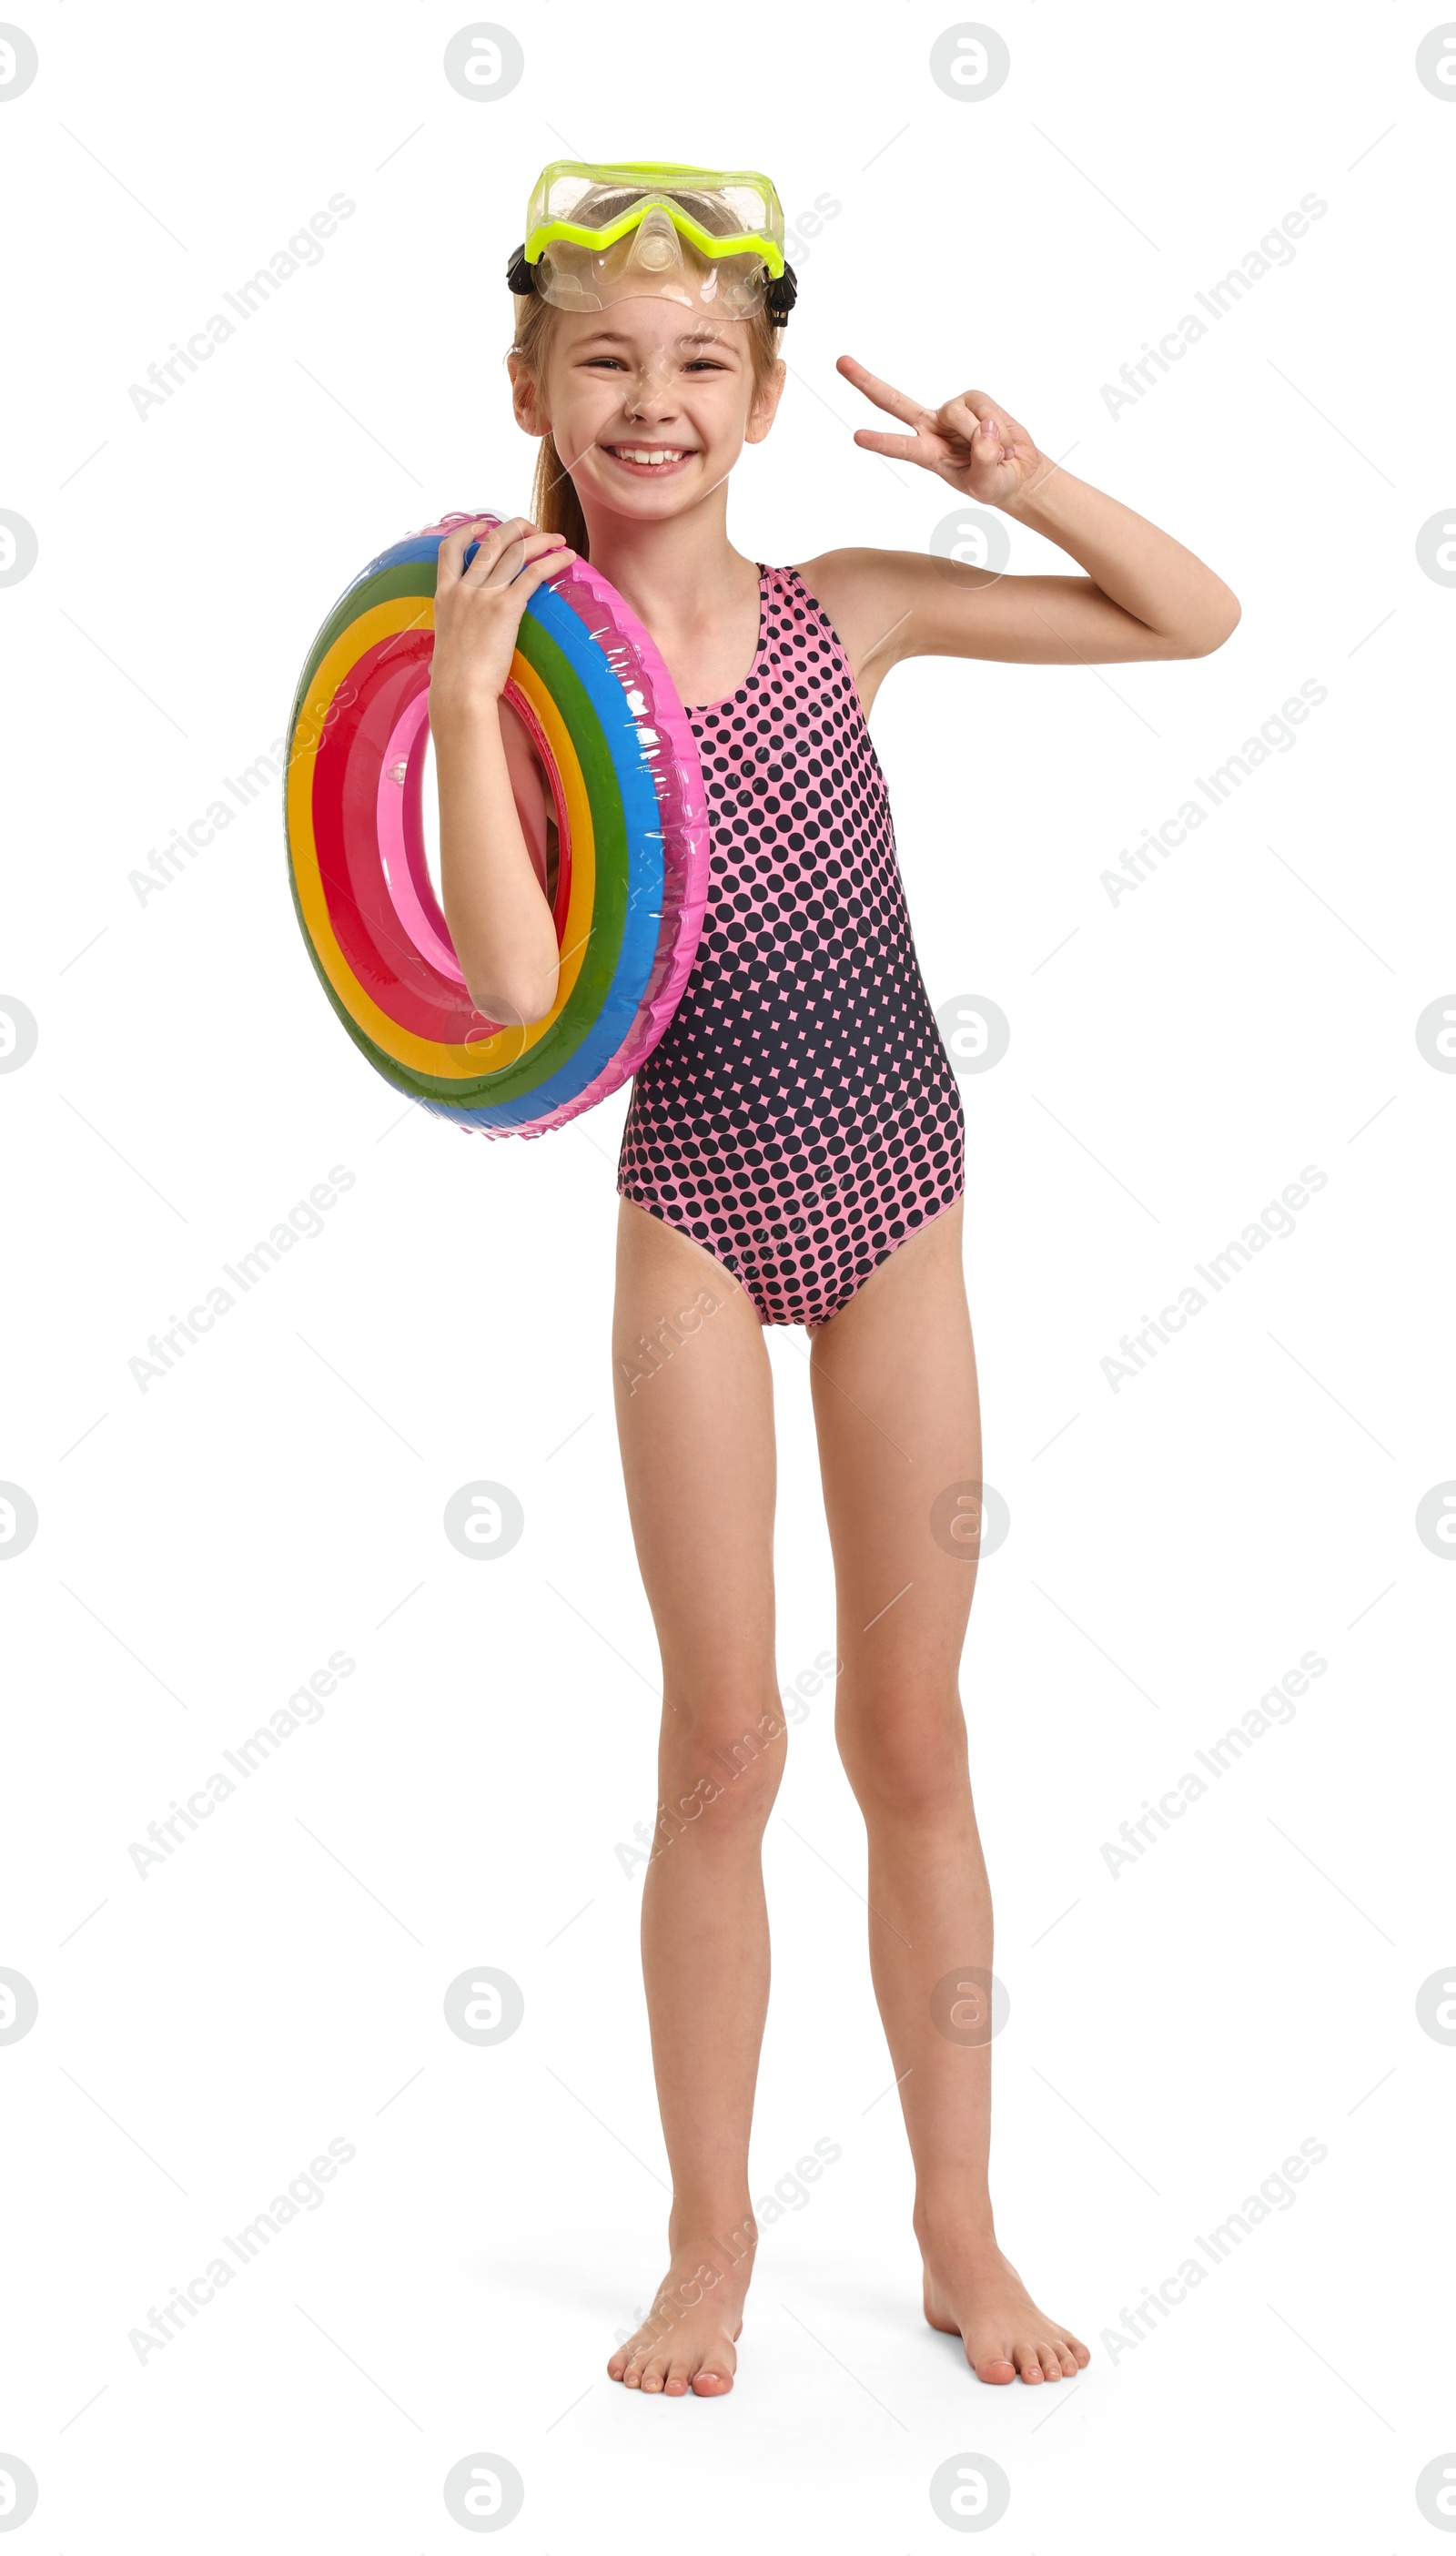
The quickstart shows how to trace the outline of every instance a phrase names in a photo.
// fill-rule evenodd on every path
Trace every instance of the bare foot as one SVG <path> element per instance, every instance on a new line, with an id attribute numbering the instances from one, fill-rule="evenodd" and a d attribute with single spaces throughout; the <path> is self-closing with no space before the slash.
<path id="1" fill-rule="evenodd" d="M 736 2368 L 735 2344 L 742 2330 L 742 2311 L 752 2265 L 752 2250 L 725 2267 L 725 2250 L 720 2243 L 683 2243 L 674 2248 L 669 2268 L 644 2324 L 608 2361 L 608 2375 L 630 2387 L 675 2395 L 690 2391 L 701 2396 L 719 2396 L 731 2390 Z"/>
<path id="2" fill-rule="evenodd" d="M 1018 2376 L 1031 2384 L 1075 2374 L 1090 2362 L 1089 2350 L 1075 2336 L 1046 2317 L 1032 2302 L 1016 2271 L 993 2241 L 973 2245 L 956 2245 L 925 2252 L 924 2311 L 928 2323 L 938 2331 L 957 2334 L 963 2339 L 967 2361 L 982 2382 L 1008 2384 Z"/>

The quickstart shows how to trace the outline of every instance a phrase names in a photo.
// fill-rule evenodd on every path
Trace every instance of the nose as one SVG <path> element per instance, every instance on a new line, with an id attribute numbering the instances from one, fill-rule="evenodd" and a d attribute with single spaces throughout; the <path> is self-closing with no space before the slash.
<path id="1" fill-rule="evenodd" d="M 668 358 L 665 354 L 643 360 L 639 365 L 635 382 L 623 392 L 624 411 L 630 417 L 663 419 L 674 413 L 675 401 Z"/>

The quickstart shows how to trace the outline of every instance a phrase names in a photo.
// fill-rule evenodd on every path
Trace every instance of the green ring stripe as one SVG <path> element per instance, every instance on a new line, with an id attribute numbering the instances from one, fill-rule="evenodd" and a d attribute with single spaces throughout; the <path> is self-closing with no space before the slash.
<path id="1" fill-rule="evenodd" d="M 352 588 L 342 597 L 317 634 L 311 646 L 294 700 L 289 725 L 290 738 L 320 664 L 338 639 L 363 612 L 399 596 L 432 597 L 436 587 L 427 563 L 408 562 Z"/>

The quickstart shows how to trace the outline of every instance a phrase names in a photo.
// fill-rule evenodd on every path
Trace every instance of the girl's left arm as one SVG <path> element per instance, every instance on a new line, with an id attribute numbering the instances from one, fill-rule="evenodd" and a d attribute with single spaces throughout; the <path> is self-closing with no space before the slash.
<path id="1" fill-rule="evenodd" d="M 896 436 L 861 429 L 855 439 L 862 447 L 928 468 L 964 497 L 1023 521 L 1063 550 L 1085 572 L 1082 576 L 997 575 L 937 557 L 909 553 L 859 551 L 834 555 L 842 575 L 853 561 L 854 617 L 867 644 L 851 650 L 877 680 L 900 658 L 930 654 L 1047 663 L 1091 663 L 1195 657 L 1220 647 L 1238 623 L 1241 608 L 1227 585 L 1193 554 L 1150 522 L 1053 463 L 1000 402 L 970 390 L 931 412 L 844 356 L 838 370 L 911 431 Z"/>

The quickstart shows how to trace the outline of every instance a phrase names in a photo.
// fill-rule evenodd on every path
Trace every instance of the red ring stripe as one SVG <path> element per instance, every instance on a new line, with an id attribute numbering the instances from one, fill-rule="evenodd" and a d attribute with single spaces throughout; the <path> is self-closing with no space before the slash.
<path id="1" fill-rule="evenodd" d="M 366 651 L 347 672 L 355 697 L 348 717 L 326 725 L 316 754 L 312 786 L 312 818 L 320 880 L 329 917 L 339 947 L 359 982 L 396 1025 L 418 1036 L 459 1046 L 480 1022 L 466 994 L 435 968 L 407 936 L 390 900 L 377 851 L 377 799 L 385 753 L 403 708 L 427 684 L 434 635 L 425 629 L 398 633 Z"/>

